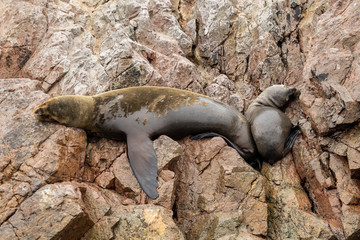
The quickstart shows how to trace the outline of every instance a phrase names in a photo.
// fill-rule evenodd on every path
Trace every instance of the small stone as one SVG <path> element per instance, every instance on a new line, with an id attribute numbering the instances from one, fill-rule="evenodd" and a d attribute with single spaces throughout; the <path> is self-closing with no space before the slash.
<path id="1" fill-rule="evenodd" d="M 164 170 L 160 172 L 159 177 L 161 177 L 165 182 L 170 181 L 173 179 L 174 179 L 175 175 L 176 174 L 172 171 L 168 170 Z"/>
<path id="2" fill-rule="evenodd" d="M 267 204 L 259 201 L 253 198 L 247 198 L 240 207 L 239 211 L 240 213 L 240 222 L 247 227 L 249 233 L 256 235 L 265 235 L 267 234 L 268 226 L 268 209 Z"/>
<path id="3" fill-rule="evenodd" d="M 179 159 L 182 154 L 183 151 L 181 147 L 178 143 L 167 136 L 163 135 L 156 139 L 153 143 L 154 147 L 156 156 L 157 156 L 158 162 L 158 172 L 159 172 L 164 169 L 166 169 Z"/>
<path id="4" fill-rule="evenodd" d="M 331 153 L 330 158 L 330 167 L 333 172 L 334 172 L 337 182 L 336 186 L 340 196 L 341 201 L 345 204 L 360 204 L 360 185 L 356 182 L 359 180 L 355 179 L 351 179 L 350 172 L 350 170 L 347 163 L 345 159 L 337 156 Z"/>
<path id="5" fill-rule="evenodd" d="M 331 239 L 335 237 L 330 228 L 328 224 L 324 219 L 320 218 L 313 214 L 303 211 L 295 209 L 291 209 L 293 210 L 290 210 L 291 221 L 292 221 L 297 232 L 300 238 L 306 238 L 313 237 L 317 239 Z"/>
<path id="6" fill-rule="evenodd" d="M 107 188 L 109 189 L 114 187 L 115 177 L 113 173 L 109 171 L 106 171 L 102 173 L 95 179 L 95 181 L 99 186 L 103 188 Z"/>
<path id="7" fill-rule="evenodd" d="M 177 239 L 181 240 L 185 238 L 175 223 L 172 218 L 172 211 L 159 206 L 152 205 L 130 206 L 115 208 L 113 212 L 110 216 L 118 218 L 119 222 L 113 227 L 114 239 L 134 239 L 138 238 L 155 239 L 165 240 L 168 239 Z"/>
<path id="8" fill-rule="evenodd" d="M 174 206 L 175 197 L 174 193 L 175 189 L 175 180 L 174 178 L 167 181 L 165 181 L 161 178 L 162 179 L 157 178 L 159 179 L 159 185 L 160 185 L 158 189 L 159 196 L 157 199 L 153 200 L 150 199 L 149 202 L 156 205 L 159 205 L 167 209 L 172 210 L 173 204 Z M 173 171 L 172 174 L 173 175 L 174 175 Z"/>
<path id="9" fill-rule="evenodd" d="M 7 220 L 18 238 L 27 238 L 31 239 L 60 237 L 77 239 L 84 235 L 94 223 L 90 217 L 84 209 L 84 205 L 80 189 L 76 185 L 68 184 L 54 184 L 45 186 L 37 191 L 34 195 L 24 201 L 17 212 Z M 8 231 L 9 235 L 4 239 L 10 239 L 13 233 Z M 7 229 L 8 225 L 3 225 L 1 228 Z"/>
<path id="10" fill-rule="evenodd" d="M 347 154 L 348 162 L 351 174 L 351 178 L 356 179 L 360 179 L 360 152 L 354 149 L 349 147 L 347 151 Z"/>
<path id="11" fill-rule="evenodd" d="M 358 239 L 360 236 L 360 206 L 347 205 L 343 205 L 342 208 L 343 215 L 344 217 L 343 221 L 345 234 L 348 239 Z"/>
<path id="12" fill-rule="evenodd" d="M 112 229 L 119 221 L 121 219 L 114 217 L 110 217 L 106 216 L 99 221 L 84 235 L 83 239 L 90 240 L 106 240 L 111 239 L 114 237 Z"/>
<path id="13" fill-rule="evenodd" d="M 140 193 L 141 189 L 134 175 L 127 158 L 126 154 L 122 154 L 119 158 L 116 159 L 110 169 L 112 171 L 115 178 L 115 191 L 125 196 L 131 197 L 134 193 L 137 195 Z"/>

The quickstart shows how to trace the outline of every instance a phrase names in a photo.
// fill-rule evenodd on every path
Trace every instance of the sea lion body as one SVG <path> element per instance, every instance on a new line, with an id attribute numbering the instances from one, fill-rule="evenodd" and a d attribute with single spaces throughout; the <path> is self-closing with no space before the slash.
<path id="1" fill-rule="evenodd" d="M 176 139 L 192 134 L 197 134 L 209 132 L 214 132 L 223 136 L 226 140 L 231 142 L 240 155 L 249 162 L 256 161 L 257 155 L 255 144 L 252 138 L 249 125 L 245 117 L 228 106 L 205 96 L 184 90 L 162 87 L 133 87 L 106 92 L 93 96 L 63 96 L 54 98 L 39 106 L 34 109 L 34 114 L 37 119 L 45 121 L 54 121 L 68 126 L 82 128 L 90 132 L 104 137 L 121 140 L 126 139 L 128 148 L 128 157 L 132 168 L 142 188 L 149 197 L 154 198 L 158 196 L 156 189 L 158 185 L 157 180 L 157 159 L 152 144 L 152 139 L 164 134 Z"/>
<path id="2" fill-rule="evenodd" d="M 266 160 L 271 164 L 283 158 L 291 149 L 294 143 L 296 136 L 300 133 L 298 130 L 294 129 L 290 120 L 279 108 L 283 107 L 288 101 L 291 96 L 296 92 L 296 88 L 289 88 L 282 85 L 274 85 L 264 90 L 250 105 L 245 114 L 250 123 L 251 130 L 257 149 L 264 161 Z"/>
<path id="3" fill-rule="evenodd" d="M 163 134 L 176 139 L 181 138 L 190 134 L 195 134 L 210 131 L 216 132 L 227 137 L 237 145 L 253 153 L 254 146 L 249 127 L 244 116 L 236 112 L 230 107 L 220 102 L 215 101 L 202 95 L 182 90 L 160 87 L 142 87 L 140 88 L 130 88 L 117 90 L 109 92 L 112 96 L 110 98 L 108 93 L 101 94 L 94 96 L 97 114 L 92 126 L 89 130 L 93 130 L 108 134 L 115 134 L 114 138 L 119 135 L 142 134 L 147 134 L 151 140 Z"/>

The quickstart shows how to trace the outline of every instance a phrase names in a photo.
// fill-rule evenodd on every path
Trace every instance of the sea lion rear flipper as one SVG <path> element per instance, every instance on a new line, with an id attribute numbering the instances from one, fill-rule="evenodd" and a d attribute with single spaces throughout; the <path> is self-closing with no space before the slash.
<path id="1" fill-rule="evenodd" d="M 196 135 L 192 135 L 190 138 L 190 139 L 195 140 L 199 140 L 205 138 L 218 137 L 216 136 L 223 138 L 228 145 L 232 147 L 239 152 L 240 155 L 244 154 L 238 147 L 227 138 L 224 136 L 220 134 L 213 132 L 208 132 L 204 133 L 201 133 Z"/>
<path id="2" fill-rule="evenodd" d="M 296 138 L 301 132 L 298 128 L 297 126 L 292 127 L 292 128 L 288 137 L 286 140 L 285 145 L 285 147 L 283 151 L 283 155 L 284 157 L 289 153 L 293 146 L 295 142 Z"/>
<path id="3" fill-rule="evenodd" d="M 259 171 L 260 171 L 262 166 L 262 162 L 259 158 L 255 157 L 250 159 L 245 158 L 246 154 L 240 148 L 227 138 L 224 136 L 220 134 L 213 132 L 205 132 L 207 133 L 202 133 L 195 135 L 191 136 L 190 139 L 195 140 L 199 140 L 205 138 L 215 137 L 218 136 L 224 139 L 227 144 L 231 147 L 235 149 L 240 155 L 240 156 L 244 158 L 247 163 L 255 169 Z"/>
<path id="4" fill-rule="evenodd" d="M 223 138 L 227 138 L 217 133 L 213 132 L 204 132 L 206 133 L 202 133 L 190 136 L 190 139 L 195 140 L 199 140 L 204 138 L 208 138 L 212 137 L 219 136 Z"/>
<path id="5" fill-rule="evenodd" d="M 191 136 L 190 139 L 195 140 L 199 140 L 205 138 L 215 137 L 218 136 L 224 139 L 225 141 L 228 145 L 229 146 L 235 149 L 240 155 L 240 156 L 244 158 L 247 163 L 255 169 L 259 171 L 260 171 L 262 166 L 262 162 L 259 158 L 255 157 L 249 159 L 245 157 L 247 155 L 241 149 L 226 137 L 220 134 L 213 132 L 205 132 L 207 133 L 202 133 L 195 135 Z"/>
<path id="6" fill-rule="evenodd" d="M 147 135 L 141 134 L 127 134 L 127 152 L 130 165 L 141 187 L 148 196 L 152 199 L 156 199 L 158 196 L 157 189 L 158 185 L 157 178 L 157 160 L 151 139 Z"/>

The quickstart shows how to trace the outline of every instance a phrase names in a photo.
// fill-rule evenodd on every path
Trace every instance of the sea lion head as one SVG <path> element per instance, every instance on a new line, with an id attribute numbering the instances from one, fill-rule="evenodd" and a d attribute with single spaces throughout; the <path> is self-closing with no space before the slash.
<path id="1" fill-rule="evenodd" d="M 269 106 L 279 108 L 283 107 L 289 100 L 291 96 L 295 94 L 297 90 L 294 88 L 289 87 L 282 85 L 273 85 L 273 86 L 266 88 L 259 96 L 256 100 L 260 104 L 265 106 Z"/>
<path id="2" fill-rule="evenodd" d="M 53 98 L 42 104 L 34 108 L 33 113 L 36 118 L 41 121 L 56 122 L 70 127 L 87 128 L 91 122 L 93 114 L 93 100 L 91 97 L 81 96 L 75 96 L 70 95 L 66 96 L 62 96 Z"/>

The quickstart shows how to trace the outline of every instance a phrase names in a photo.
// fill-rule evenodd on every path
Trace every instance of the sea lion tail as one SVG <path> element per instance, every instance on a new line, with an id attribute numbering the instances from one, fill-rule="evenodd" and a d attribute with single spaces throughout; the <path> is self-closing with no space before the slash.
<path id="1" fill-rule="evenodd" d="M 157 158 L 153 147 L 153 143 L 147 135 L 139 133 L 137 134 L 132 133 L 127 135 L 127 152 L 130 165 L 141 187 L 144 191 L 151 199 L 155 199 L 158 197 L 157 188 L 159 186 L 157 180 Z"/>

